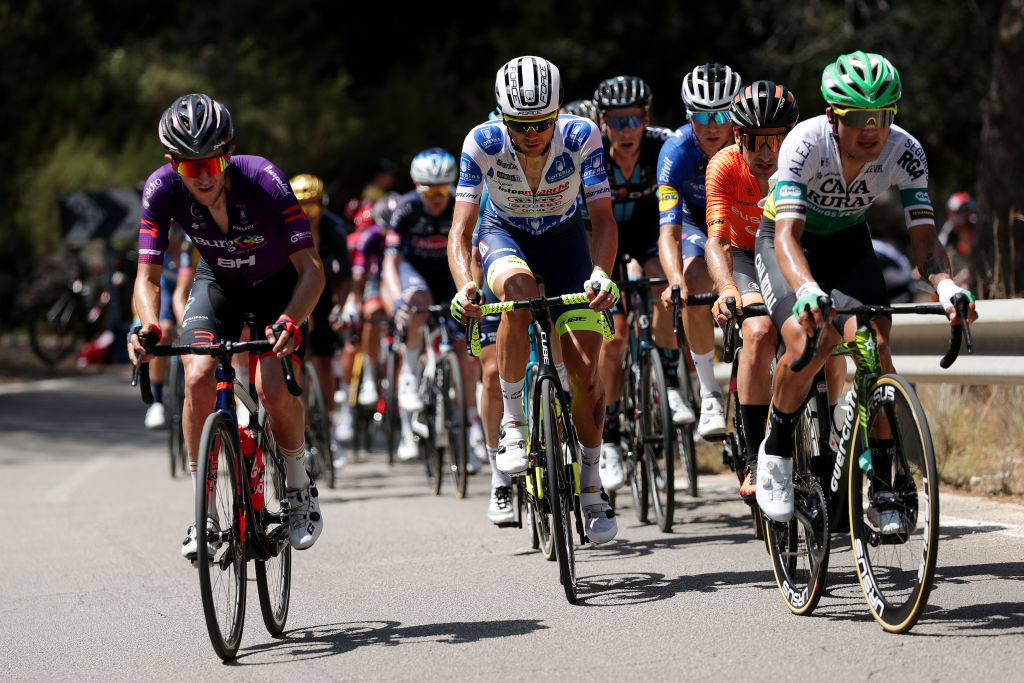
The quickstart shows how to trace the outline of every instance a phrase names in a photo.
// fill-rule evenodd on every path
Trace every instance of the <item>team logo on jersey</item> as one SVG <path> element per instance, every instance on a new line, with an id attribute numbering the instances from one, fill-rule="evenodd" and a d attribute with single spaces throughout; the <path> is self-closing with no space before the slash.
<path id="1" fill-rule="evenodd" d="M 571 121 L 566 127 L 563 138 L 566 149 L 573 151 L 579 151 L 590 135 L 590 124 L 582 120 Z"/>
<path id="2" fill-rule="evenodd" d="M 670 211 L 676 208 L 679 203 L 679 194 L 675 189 L 667 185 L 660 185 L 658 189 L 659 205 L 659 211 L 662 212 Z"/>
<path id="3" fill-rule="evenodd" d="M 481 169 L 469 155 L 462 153 L 460 160 L 460 184 L 471 186 L 475 186 L 481 183 L 483 179 L 483 175 Z"/>
<path id="4" fill-rule="evenodd" d="M 599 148 L 588 156 L 583 165 L 583 180 L 586 185 L 592 185 L 602 183 L 607 180 L 607 174 L 604 159 L 604 153 L 603 148 Z"/>
<path id="5" fill-rule="evenodd" d="M 486 255 L 490 248 L 488 244 L 481 239 L 478 244 L 479 251 L 482 259 Z"/>
<path id="6" fill-rule="evenodd" d="M 548 172 L 545 176 L 546 183 L 556 183 L 569 177 L 575 173 L 576 169 L 571 156 L 564 152 L 552 161 Z"/>
<path id="7" fill-rule="evenodd" d="M 479 146 L 489 155 L 497 154 L 501 149 L 503 145 L 503 135 L 500 127 L 496 125 L 487 125 L 477 129 L 474 133 L 474 139 Z"/>

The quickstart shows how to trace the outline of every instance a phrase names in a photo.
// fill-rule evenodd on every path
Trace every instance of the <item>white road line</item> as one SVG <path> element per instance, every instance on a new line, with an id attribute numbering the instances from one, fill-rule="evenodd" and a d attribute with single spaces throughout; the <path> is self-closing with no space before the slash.
<path id="1" fill-rule="evenodd" d="M 71 473 L 68 477 L 51 489 L 45 497 L 45 501 L 51 503 L 64 503 L 69 502 L 74 491 L 92 475 L 107 465 L 113 458 L 108 455 L 101 455 L 88 460 Z"/>
<path id="2" fill-rule="evenodd" d="M 27 392 L 56 391 L 65 389 L 72 385 L 73 380 L 70 378 L 56 378 L 54 379 L 39 380 L 20 382 L 15 382 L 0 384 L 0 395 L 24 393 Z"/>
<path id="3" fill-rule="evenodd" d="M 1010 525 L 997 522 L 954 517 L 950 517 L 943 515 L 940 518 L 940 527 L 985 528 L 995 528 L 996 533 L 1020 538 L 1024 538 L 1024 528 L 1018 525 Z"/>

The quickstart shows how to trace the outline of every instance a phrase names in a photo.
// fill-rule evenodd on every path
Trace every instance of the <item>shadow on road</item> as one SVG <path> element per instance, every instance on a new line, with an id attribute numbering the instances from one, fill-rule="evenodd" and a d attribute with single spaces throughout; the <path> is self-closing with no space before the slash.
<path id="1" fill-rule="evenodd" d="M 497 621 L 457 622 L 404 626 L 400 622 L 390 621 L 338 623 L 288 631 L 279 638 L 240 651 L 236 663 L 244 665 L 247 657 L 257 654 L 271 654 L 274 661 L 261 661 L 260 664 L 275 664 L 278 660 L 313 659 L 343 654 L 361 648 L 373 646 L 395 646 L 425 641 L 455 645 L 511 636 L 524 635 L 547 627 L 538 620 L 503 620 Z"/>

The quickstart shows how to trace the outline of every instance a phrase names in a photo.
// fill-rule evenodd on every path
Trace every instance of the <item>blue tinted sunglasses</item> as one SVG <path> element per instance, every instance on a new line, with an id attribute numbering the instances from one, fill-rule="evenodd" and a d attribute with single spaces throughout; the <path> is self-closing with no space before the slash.
<path id="1" fill-rule="evenodd" d="M 730 121 L 730 117 L 727 111 L 710 112 L 698 111 L 687 111 L 691 120 L 702 125 L 709 125 L 712 121 L 717 124 L 721 125 Z"/>
<path id="2" fill-rule="evenodd" d="M 603 119 L 607 123 L 609 127 L 617 131 L 627 127 L 631 129 L 635 129 L 641 127 L 644 121 L 644 116 L 626 116 L 622 117 L 612 117 Z"/>

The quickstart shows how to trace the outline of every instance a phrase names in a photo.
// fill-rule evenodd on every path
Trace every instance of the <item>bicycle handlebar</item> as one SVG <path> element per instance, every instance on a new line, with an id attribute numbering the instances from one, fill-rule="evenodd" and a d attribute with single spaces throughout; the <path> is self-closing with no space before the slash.
<path id="1" fill-rule="evenodd" d="M 735 358 L 736 337 L 743 320 L 747 318 L 768 315 L 767 306 L 762 303 L 743 305 L 739 314 L 736 310 L 736 300 L 730 296 L 725 302 L 732 316 L 723 331 L 723 348 L 722 361 L 727 364 L 731 364 Z"/>
<path id="2" fill-rule="evenodd" d="M 959 356 L 962 341 L 966 341 L 967 353 L 973 353 L 973 342 L 967 321 L 968 305 L 969 301 L 964 294 L 955 294 L 952 301 L 961 322 L 957 325 L 951 325 L 949 346 L 939 363 L 943 369 L 948 369 Z M 940 304 L 915 304 L 917 305 L 899 306 L 864 305 L 840 309 L 834 308 L 836 313 L 854 315 L 866 322 L 882 316 L 901 314 L 932 314 L 945 316 L 946 312 Z M 818 327 L 813 336 L 806 338 L 804 347 L 799 358 L 790 365 L 791 369 L 798 372 L 804 368 L 817 354 L 818 343 L 824 327 Z M 827 318 L 829 305 L 827 297 L 819 297 L 819 304 Z M 809 312 L 809 305 L 804 309 Z"/>
<path id="3" fill-rule="evenodd" d="M 673 332 L 679 339 L 680 309 L 684 305 L 681 299 L 681 288 L 677 285 L 673 285 L 671 291 L 671 296 L 673 307 L 672 317 L 673 327 Z M 714 291 L 702 293 L 688 296 L 685 303 L 686 306 L 699 306 L 712 304 L 718 297 L 718 293 Z"/>
<path id="4" fill-rule="evenodd" d="M 203 355 L 224 359 L 243 352 L 263 352 L 272 350 L 275 343 L 268 340 L 236 341 L 225 341 L 216 344 L 192 345 L 173 345 L 157 346 L 158 339 L 154 332 L 139 336 L 147 354 L 161 357 L 179 355 Z M 131 387 L 139 386 L 143 401 L 148 405 L 154 402 L 149 375 L 148 362 L 139 362 L 133 369 Z M 295 379 L 291 363 L 281 362 L 282 372 L 289 393 L 299 397 L 303 391 Z"/>

